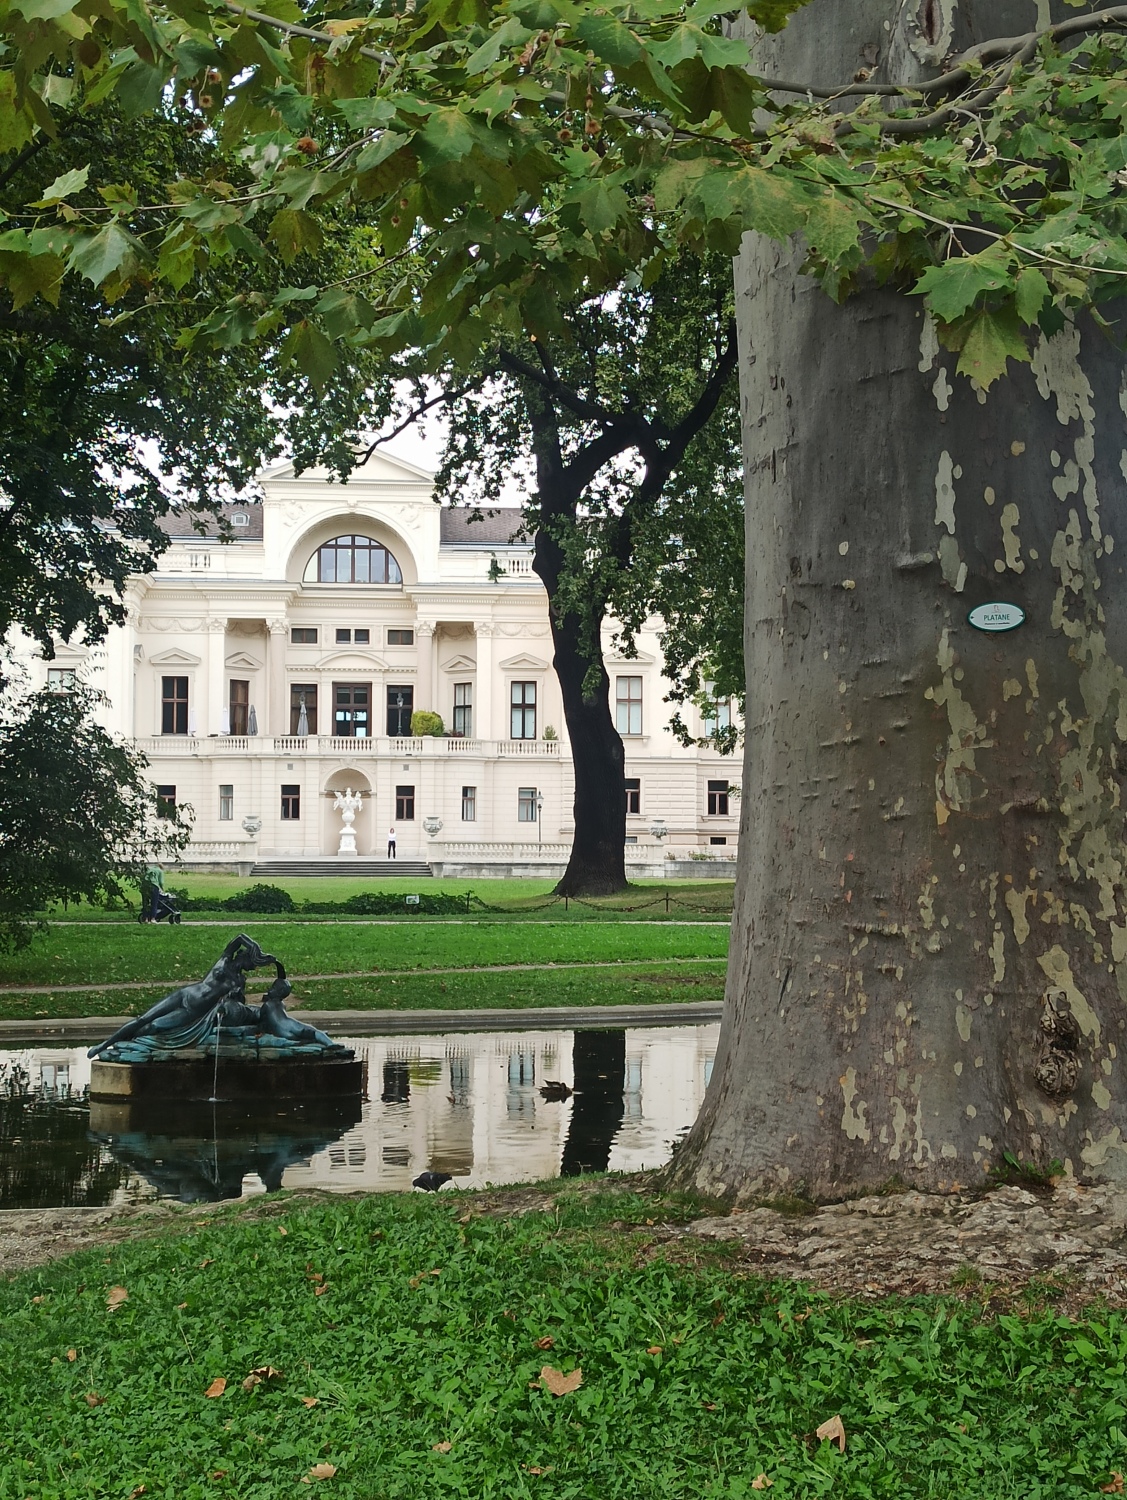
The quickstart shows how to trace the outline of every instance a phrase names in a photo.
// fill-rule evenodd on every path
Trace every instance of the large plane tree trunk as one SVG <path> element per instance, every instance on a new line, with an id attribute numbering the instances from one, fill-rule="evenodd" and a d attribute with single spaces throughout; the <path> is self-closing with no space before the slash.
<path id="1" fill-rule="evenodd" d="M 1038 343 L 1032 366 L 1016 367 L 985 396 L 955 374 L 916 298 L 872 290 L 838 308 L 796 270 L 800 258 L 750 239 L 736 269 L 747 480 L 747 738 L 739 869 L 724 1031 L 704 1109 L 672 1168 L 678 1181 L 737 1198 L 783 1190 L 827 1198 L 898 1179 L 940 1191 L 978 1182 L 1008 1154 L 1046 1169 L 1055 1160 L 1081 1178 L 1126 1179 L 1127 855 L 1122 802 L 1127 775 L 1126 390 L 1120 353 L 1083 318 Z M 1028 0 L 814 0 L 763 53 L 763 74 L 831 83 L 873 64 L 900 80 L 933 72 L 947 48 L 1032 28 L 1045 8 Z M 972 607 L 995 599 L 1020 605 L 1027 623 L 1005 634 L 979 633 L 966 620 Z"/>

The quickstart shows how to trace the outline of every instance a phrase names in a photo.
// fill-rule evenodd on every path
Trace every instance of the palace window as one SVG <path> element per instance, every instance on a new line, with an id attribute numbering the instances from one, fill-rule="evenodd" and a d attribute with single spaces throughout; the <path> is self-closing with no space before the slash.
<path id="1" fill-rule="evenodd" d="M 472 682 L 454 683 L 453 735 L 461 737 L 472 738 L 473 731 L 472 720 Z"/>
<path id="2" fill-rule="evenodd" d="M 707 811 L 709 815 L 720 816 L 726 816 L 729 812 L 729 783 L 725 780 L 709 780 L 707 784 Z"/>
<path id="3" fill-rule="evenodd" d="M 387 736 L 392 737 L 408 737 L 411 732 L 411 721 L 413 710 L 413 685 L 391 685 L 387 687 L 386 709 Z"/>
<path id="4" fill-rule="evenodd" d="M 248 735 L 249 696 L 249 680 L 241 680 L 231 679 L 229 686 L 229 733 L 233 735 Z"/>
<path id="5" fill-rule="evenodd" d="M 188 731 L 188 676 L 167 676 L 162 678 L 162 735 L 186 735 Z"/>
<path id="6" fill-rule="evenodd" d="M 300 819 L 300 786 L 296 784 L 281 784 L 281 818 L 285 821 L 295 821 Z"/>
<path id="7" fill-rule="evenodd" d="M 314 627 L 293 627 L 290 632 L 291 644 L 318 644 L 318 629 Z"/>
<path id="8" fill-rule="evenodd" d="M 476 786 L 463 786 L 461 795 L 462 821 L 476 821 Z"/>
<path id="9" fill-rule="evenodd" d="M 353 638 L 354 644 L 361 645 L 368 645 L 370 642 L 370 631 L 366 628 L 356 628 L 353 633 Z"/>
<path id="10" fill-rule="evenodd" d="M 176 812 L 176 786 L 166 784 L 156 786 L 156 808 L 158 818 L 174 820 Z"/>
<path id="11" fill-rule="evenodd" d="M 537 822 L 537 789 L 533 787 L 523 787 L 518 789 L 518 822 Z"/>
<path id="12" fill-rule="evenodd" d="M 711 836 L 709 840 L 710 846 L 726 846 L 727 842 L 726 836 Z"/>
<path id="13" fill-rule="evenodd" d="M 361 535 L 344 535 L 332 539 L 320 547 L 306 572 L 306 581 L 345 584 L 402 584 L 402 573 L 394 556 L 379 542 Z"/>
<path id="14" fill-rule="evenodd" d="M 371 700 L 370 685 L 366 683 L 352 684 L 336 683 L 333 687 L 334 712 L 332 732 L 335 736 L 349 738 L 366 739 L 371 736 Z"/>
<path id="15" fill-rule="evenodd" d="M 616 680 L 616 727 L 620 736 L 637 736 L 642 734 L 642 676 L 618 676 Z"/>
<path id="16" fill-rule="evenodd" d="M 389 628 L 387 632 L 387 645 L 392 646 L 412 646 L 414 642 L 414 629 Z"/>
<path id="17" fill-rule="evenodd" d="M 514 681 L 511 685 L 511 717 L 510 738 L 515 739 L 537 739 L 536 693 L 537 685 L 534 681 Z"/>
<path id="18" fill-rule="evenodd" d="M 66 693 L 73 691 L 76 684 L 76 672 L 74 668 L 67 668 L 49 668 L 47 675 L 47 687 L 51 692 Z"/>
<path id="19" fill-rule="evenodd" d="M 233 784 L 219 784 L 219 811 L 218 815 L 220 821 L 229 821 L 234 819 L 234 789 Z"/>
<path id="20" fill-rule="evenodd" d="M 290 697 L 290 734 L 296 736 L 303 733 L 314 736 L 318 733 L 317 724 L 317 700 L 318 690 L 316 684 L 296 684 L 291 684 Z M 301 712 L 304 699 L 306 722 L 303 728 L 301 722 Z"/>
<path id="21" fill-rule="evenodd" d="M 413 821 L 415 817 L 415 785 L 396 785 L 396 806 L 395 817 L 397 822 Z"/>
<path id="22" fill-rule="evenodd" d="M 702 713 L 704 735 L 708 737 L 716 735 L 719 731 L 728 729 L 731 725 L 731 700 L 727 698 L 714 699 Z"/>
<path id="23" fill-rule="evenodd" d="M 625 778 L 626 810 L 627 814 L 640 815 L 640 778 Z"/>

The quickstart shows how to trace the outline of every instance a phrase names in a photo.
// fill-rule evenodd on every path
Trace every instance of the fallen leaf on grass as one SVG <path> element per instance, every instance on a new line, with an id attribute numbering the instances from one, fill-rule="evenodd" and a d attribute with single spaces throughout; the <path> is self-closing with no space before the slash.
<path id="1" fill-rule="evenodd" d="M 541 1380 L 545 1388 L 553 1395 L 560 1396 L 574 1392 L 582 1383 L 582 1370 L 578 1367 L 567 1374 L 554 1368 L 549 1365 L 545 1365 L 540 1372 Z"/>
<path id="2" fill-rule="evenodd" d="M 650 1355 L 658 1355 L 663 1353 L 663 1346 L 652 1345 L 647 1348 L 646 1353 Z"/>
<path id="3" fill-rule="evenodd" d="M 543 1476 L 549 1474 L 552 1470 L 553 1466 L 522 1465 L 521 1467 L 529 1474 L 535 1476 Z"/>
<path id="4" fill-rule="evenodd" d="M 126 1288 L 119 1286 L 115 1286 L 110 1288 L 107 1293 L 106 1300 L 107 1309 L 111 1311 L 115 1310 L 128 1300 L 129 1294 Z"/>
<path id="5" fill-rule="evenodd" d="M 198 1264 L 198 1269 L 203 1269 L 215 1263 L 213 1258 L 206 1258 Z"/>
<path id="6" fill-rule="evenodd" d="M 85 1395 L 85 1400 L 87 1405 L 92 1408 L 104 1404 L 105 1399 L 96 1392 L 90 1392 Z"/>
<path id="7" fill-rule="evenodd" d="M 204 1393 L 206 1398 L 216 1398 L 222 1395 L 226 1388 L 227 1382 L 225 1377 L 218 1377 L 213 1380 Z"/>
<path id="8" fill-rule="evenodd" d="M 825 1440 L 837 1443 L 840 1451 L 844 1453 L 846 1449 L 846 1435 L 841 1415 L 835 1415 L 821 1424 L 816 1430 L 815 1435 L 820 1440 Z"/>
<path id="9" fill-rule="evenodd" d="M 211 1478 L 214 1480 L 218 1480 L 226 1477 L 228 1471 L 224 1470 L 217 1470 L 211 1472 Z"/>
<path id="10" fill-rule="evenodd" d="M 546 1351 L 554 1348 L 554 1337 L 547 1335 L 535 1340 L 533 1347 L 539 1350 Z"/>
<path id="11" fill-rule="evenodd" d="M 139 1500 L 139 1497 L 147 1493 L 147 1485 L 141 1484 L 134 1488 L 130 1493 L 128 1500 Z"/>
<path id="12" fill-rule="evenodd" d="M 718 1408 L 718 1404 L 710 1402 L 701 1402 L 703 1409 L 707 1411 L 716 1411 Z"/>
<path id="13" fill-rule="evenodd" d="M 307 1409 L 311 1409 L 319 1404 L 319 1398 L 311 1396 L 305 1396 L 300 1398 L 301 1402 Z"/>
<path id="14" fill-rule="evenodd" d="M 328 1283 L 323 1282 L 314 1287 L 315 1296 L 319 1297 L 326 1293 L 330 1289 Z"/>
<path id="15" fill-rule="evenodd" d="M 773 1481 L 761 1472 L 751 1482 L 751 1488 L 754 1490 L 763 1490 L 773 1486 Z"/>
<path id="16" fill-rule="evenodd" d="M 183 1310 L 187 1309 L 189 1304 L 187 1302 L 183 1302 L 178 1304 L 176 1310 Z"/>
<path id="17" fill-rule="evenodd" d="M 306 1484 L 310 1483 L 315 1479 L 323 1479 L 332 1478 L 337 1472 L 336 1466 L 329 1463 L 320 1463 L 313 1466 L 307 1475 L 302 1478 L 301 1482 Z"/>
<path id="18" fill-rule="evenodd" d="M 278 1231 L 281 1236 L 287 1236 L 289 1231 L 285 1226 L 280 1226 Z"/>
<path id="19" fill-rule="evenodd" d="M 269 1380 L 281 1378 L 281 1371 L 270 1365 L 264 1365 L 251 1370 L 241 1383 L 244 1391 L 251 1391 L 259 1384 Z"/>
<path id="20" fill-rule="evenodd" d="M 75 1348 L 71 1348 L 66 1351 L 66 1357 L 69 1362 L 74 1362 L 77 1358 L 77 1352 Z"/>
<path id="21" fill-rule="evenodd" d="M 1116 1471 L 1112 1473 L 1110 1481 L 1106 1484 L 1099 1487 L 1101 1493 L 1118 1494 L 1124 1493 L 1127 1488 L 1127 1484 L 1122 1473 Z"/>
<path id="22" fill-rule="evenodd" d="M 452 1445 L 450 1441 L 442 1441 L 437 1443 L 432 1444 L 432 1451 L 444 1453 L 451 1451 Z"/>
<path id="23" fill-rule="evenodd" d="M 33 1305 L 38 1305 L 43 1303 L 46 1299 L 45 1294 L 39 1294 L 32 1297 L 31 1301 Z"/>

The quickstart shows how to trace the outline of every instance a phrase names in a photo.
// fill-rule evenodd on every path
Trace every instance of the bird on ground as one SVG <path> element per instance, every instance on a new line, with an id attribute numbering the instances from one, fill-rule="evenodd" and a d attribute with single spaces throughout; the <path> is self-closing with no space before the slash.
<path id="1" fill-rule="evenodd" d="M 452 1180 L 451 1174 L 441 1172 L 425 1171 L 413 1180 L 412 1186 L 428 1192 L 436 1192 L 446 1183 Z"/>

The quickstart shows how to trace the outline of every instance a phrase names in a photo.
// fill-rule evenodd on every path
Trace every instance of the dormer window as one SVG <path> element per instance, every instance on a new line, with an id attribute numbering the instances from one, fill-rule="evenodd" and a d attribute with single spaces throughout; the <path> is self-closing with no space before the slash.
<path id="1" fill-rule="evenodd" d="M 312 582 L 346 584 L 403 584 L 402 573 L 394 556 L 380 543 L 371 538 L 358 535 L 343 535 L 328 541 L 318 549 L 306 570 L 305 581 Z"/>
<path id="2" fill-rule="evenodd" d="M 249 527 L 250 521 L 249 515 L 245 513 L 235 513 L 230 517 L 232 527 Z"/>

